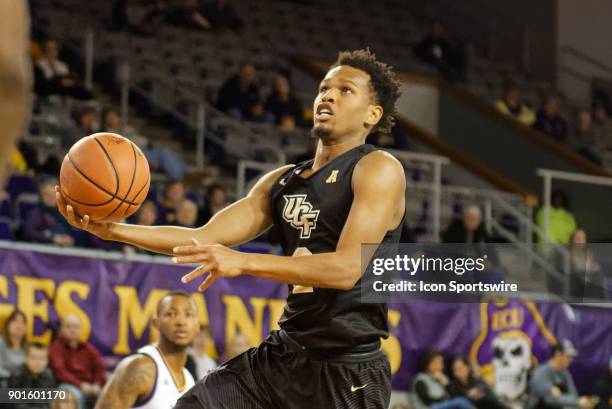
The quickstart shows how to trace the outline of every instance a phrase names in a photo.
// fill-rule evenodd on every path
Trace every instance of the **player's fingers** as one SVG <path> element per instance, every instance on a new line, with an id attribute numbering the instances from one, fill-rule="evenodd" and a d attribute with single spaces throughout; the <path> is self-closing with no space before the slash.
<path id="1" fill-rule="evenodd" d="M 205 263 L 197 268 L 186 274 L 181 278 L 181 282 L 184 283 L 188 283 L 199 277 L 203 275 L 209 270 L 209 265 L 208 267 Z"/>
<path id="2" fill-rule="evenodd" d="M 67 205 L 66 208 L 67 217 L 66 217 L 69 223 L 78 227 L 80 227 L 80 223 L 77 218 L 75 214 L 74 210 L 71 205 Z"/>
<path id="3" fill-rule="evenodd" d="M 206 254 L 196 253 L 198 254 L 194 254 L 186 255 L 176 256 L 172 258 L 173 263 L 178 264 L 189 264 L 200 263 L 208 260 L 209 259 L 207 255 Z"/>
<path id="4" fill-rule="evenodd" d="M 88 215 L 85 215 L 81 220 L 81 226 L 83 229 L 87 229 L 88 225 L 89 225 L 90 219 Z"/>
<path id="5" fill-rule="evenodd" d="M 176 255 L 187 255 L 202 254 L 207 252 L 207 246 L 197 245 L 188 245 L 186 246 L 178 246 L 174 248 L 173 249 L 173 253 Z"/>
<path id="6" fill-rule="evenodd" d="M 216 279 L 216 275 L 210 273 L 198 288 L 199 293 L 200 292 L 204 292 Z"/>

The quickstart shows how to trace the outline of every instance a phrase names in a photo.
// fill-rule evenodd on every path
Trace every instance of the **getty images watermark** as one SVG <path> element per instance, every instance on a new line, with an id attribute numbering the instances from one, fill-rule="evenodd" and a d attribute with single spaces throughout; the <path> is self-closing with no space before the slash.
<path id="1" fill-rule="evenodd" d="M 467 273 L 484 273 L 488 266 L 486 254 L 481 257 L 430 257 L 423 255 L 416 257 L 398 254 L 392 257 L 385 258 L 375 257 L 371 259 L 371 273 L 375 276 L 391 275 L 396 277 L 398 272 L 402 275 L 408 274 L 411 278 L 418 274 L 433 273 L 449 273 L 461 278 Z M 395 280 L 391 283 L 381 279 L 372 281 L 372 289 L 376 292 L 409 292 L 454 293 L 458 294 L 466 292 L 470 293 L 485 292 L 518 292 L 518 285 L 514 283 L 508 283 L 503 280 L 496 283 L 490 283 L 481 281 L 469 282 L 454 280 L 446 282 L 431 282 L 427 279 L 411 280 Z"/>

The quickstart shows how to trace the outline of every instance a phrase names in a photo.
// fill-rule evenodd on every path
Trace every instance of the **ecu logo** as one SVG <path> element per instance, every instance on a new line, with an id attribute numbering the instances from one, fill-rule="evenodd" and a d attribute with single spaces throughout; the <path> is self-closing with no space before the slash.
<path id="1" fill-rule="evenodd" d="M 307 196 L 304 194 L 299 194 L 295 195 L 287 195 L 283 196 L 285 203 L 282 215 L 284 220 L 288 222 L 294 228 L 300 230 L 300 239 L 306 239 L 310 238 L 311 232 L 316 228 L 316 224 L 319 214 L 319 210 L 314 210 L 312 204 L 306 201 Z"/>

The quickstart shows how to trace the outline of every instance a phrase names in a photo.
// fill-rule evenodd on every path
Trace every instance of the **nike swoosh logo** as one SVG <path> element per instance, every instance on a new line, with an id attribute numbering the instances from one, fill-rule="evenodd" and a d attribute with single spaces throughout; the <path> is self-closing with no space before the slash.
<path id="1" fill-rule="evenodd" d="M 364 388 L 369 384 L 366 384 L 361 386 L 355 387 L 357 386 L 351 386 L 351 392 L 356 392 L 356 391 Z"/>

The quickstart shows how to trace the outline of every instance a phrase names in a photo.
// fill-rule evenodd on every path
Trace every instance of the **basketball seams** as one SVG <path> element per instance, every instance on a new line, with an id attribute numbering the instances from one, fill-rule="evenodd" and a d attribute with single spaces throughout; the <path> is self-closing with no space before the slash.
<path id="1" fill-rule="evenodd" d="M 125 203 L 129 203 L 128 208 L 134 203 L 127 202 L 127 197 L 128 197 L 132 189 L 134 182 L 136 174 L 137 166 L 137 156 L 136 151 L 133 144 L 130 142 L 130 146 L 132 149 L 134 158 L 134 162 L 132 175 L 130 184 L 128 189 L 126 193 L 119 203 L 110 213 L 106 215 L 103 219 L 106 219 L 111 216 Z M 127 210 L 123 212 L 125 213 Z"/>
<path id="2" fill-rule="evenodd" d="M 108 152 L 101 142 L 99 141 L 97 137 L 93 137 L 93 139 L 97 144 L 103 152 L 108 161 L 111 166 L 112 169 L 115 176 L 116 183 L 116 187 L 115 194 L 112 196 L 116 197 L 120 187 L 120 180 L 115 166 Z"/>
<path id="3" fill-rule="evenodd" d="M 142 204 L 142 202 L 134 204 L 133 204 L 136 199 L 145 188 L 146 187 L 149 185 L 150 181 L 150 179 L 147 179 L 147 180 L 143 185 L 137 192 L 132 200 L 132 202 L 126 202 L 129 203 L 128 207 L 126 208 L 124 212 L 124 216 L 126 215 L 129 210 L 131 206 L 138 206 Z"/>
<path id="4" fill-rule="evenodd" d="M 65 195 L 75 202 L 83 205 L 90 206 L 99 206 L 104 205 L 109 203 L 116 198 L 116 194 L 113 194 L 98 184 L 90 178 L 83 172 L 79 168 L 74 162 L 71 157 L 69 153 L 67 155 L 70 164 L 82 177 L 93 185 L 100 190 L 110 196 L 112 196 L 110 200 L 104 203 L 100 204 L 90 204 L 86 203 L 70 198 L 68 194 Z M 139 205 L 138 203 L 126 202 L 132 205 Z M 63 191 L 61 192 L 65 194 L 67 192 Z"/>

